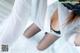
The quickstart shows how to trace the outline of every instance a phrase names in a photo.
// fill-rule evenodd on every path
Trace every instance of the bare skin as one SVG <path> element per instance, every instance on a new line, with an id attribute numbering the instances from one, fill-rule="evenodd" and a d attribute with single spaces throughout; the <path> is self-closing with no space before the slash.
<path id="1" fill-rule="evenodd" d="M 57 29 L 59 26 L 58 14 L 58 8 L 54 13 L 51 18 L 51 27 L 56 30 L 57 30 Z"/>
<path id="2" fill-rule="evenodd" d="M 74 42 L 75 46 L 80 46 L 80 34 L 75 37 L 75 41 Z"/>
<path id="3" fill-rule="evenodd" d="M 77 33 L 77 34 L 74 41 L 75 46 L 80 46 L 80 33 L 80 29 L 77 30 L 79 33 Z M 80 0 L 76 0 L 76 1 L 80 3 Z"/>
<path id="4" fill-rule="evenodd" d="M 47 48 L 58 39 L 59 39 L 59 37 L 54 35 L 55 34 L 45 33 L 45 35 L 41 41 L 39 43 L 37 47 L 38 50 L 42 50 L 41 51 L 46 49 Z M 51 23 L 51 27 L 55 30 L 57 30 L 57 29 L 59 26 L 58 14 L 58 10 L 57 9 L 53 15 L 52 14 L 52 19 L 50 19 L 54 21 Z M 75 38 L 77 39 L 75 43 L 78 45 L 80 45 L 80 39 L 79 41 L 80 37 L 80 36 Z M 78 41 L 77 42 L 77 40 L 78 40 Z"/>
<path id="5" fill-rule="evenodd" d="M 74 42 L 75 46 L 80 46 L 80 32 L 76 34 L 78 35 L 75 36 L 75 38 Z"/>
<path id="6" fill-rule="evenodd" d="M 46 32 L 44 37 L 43 38 L 39 43 L 37 47 L 38 50 L 42 50 L 41 51 L 46 49 L 47 48 L 59 38 L 60 37 L 53 35 L 55 34 L 51 34 Z M 56 30 L 57 29 L 59 25 L 58 18 L 58 10 L 56 10 L 54 14 L 53 14 L 51 18 L 53 19 L 51 19 L 52 21 L 51 25 L 54 30 Z"/>
<path id="7" fill-rule="evenodd" d="M 52 42 L 53 44 L 59 37 L 52 34 L 46 32 L 44 37 L 43 38 L 39 43 L 37 47 L 38 50 L 42 51 L 49 47 L 51 44 L 52 46 Z"/>
<path id="8" fill-rule="evenodd" d="M 34 24 L 30 24 L 32 25 L 30 26 L 25 30 L 24 35 L 25 37 L 30 38 L 40 31 L 42 30 L 37 26 L 37 25 L 33 23 Z"/>
<path id="9" fill-rule="evenodd" d="M 74 31 L 76 31 L 76 34 L 74 42 L 75 46 L 80 46 L 80 28 L 78 28 Z M 78 17 L 76 16 L 75 16 L 76 18 Z M 79 17 L 80 17 L 80 16 L 79 15 Z M 76 20 L 77 22 L 77 19 Z"/>

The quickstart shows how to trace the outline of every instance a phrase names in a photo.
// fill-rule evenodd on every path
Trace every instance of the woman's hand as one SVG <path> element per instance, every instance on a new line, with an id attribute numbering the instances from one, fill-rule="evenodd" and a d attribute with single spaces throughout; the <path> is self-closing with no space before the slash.
<path id="1" fill-rule="evenodd" d="M 80 46 L 80 33 L 78 33 L 75 37 L 75 38 L 74 42 L 75 46 Z"/>

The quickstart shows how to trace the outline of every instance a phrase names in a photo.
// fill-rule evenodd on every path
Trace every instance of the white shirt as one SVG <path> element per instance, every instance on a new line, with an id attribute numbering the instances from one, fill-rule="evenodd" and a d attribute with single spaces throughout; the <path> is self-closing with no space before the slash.
<path id="1" fill-rule="evenodd" d="M 66 7 L 64 7 L 64 5 L 61 4 L 61 3 L 58 3 L 59 23 L 60 23 L 61 38 L 56 41 L 56 43 L 54 44 L 54 48 L 56 53 L 78 53 L 78 50 L 80 48 L 76 49 L 76 47 L 74 46 L 74 43 L 71 43 L 72 41 L 74 41 L 74 38 L 72 38 L 71 40 L 69 40 L 72 36 L 76 35 L 74 33 L 76 33 L 76 31 L 75 30 L 80 27 L 80 22 L 79 19 L 74 24 L 71 24 L 71 25 L 67 25 L 64 27 L 65 23 L 67 20 L 66 19 L 67 19 L 69 14 L 70 14 L 69 10 Z M 58 51 L 57 51 L 58 48 Z M 71 41 L 71 42 L 70 42 Z"/>

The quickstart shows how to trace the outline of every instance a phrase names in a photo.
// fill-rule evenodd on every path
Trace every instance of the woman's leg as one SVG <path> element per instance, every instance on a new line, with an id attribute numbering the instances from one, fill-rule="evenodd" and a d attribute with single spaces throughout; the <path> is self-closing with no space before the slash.
<path id="1" fill-rule="evenodd" d="M 34 23 L 25 30 L 24 35 L 25 36 L 28 38 L 32 37 L 34 35 L 37 33 L 43 28 L 45 15 L 46 13 L 47 4 L 47 0 L 34 0 L 36 1 L 32 0 L 32 15 L 33 21 Z"/>
<path id="2" fill-rule="evenodd" d="M 49 33 L 45 33 L 45 34 L 44 38 L 39 42 L 41 43 L 39 43 L 37 48 L 40 50 L 43 50 L 47 48 L 59 38 L 59 36 Z M 59 28 L 58 15 L 58 11 L 57 8 L 51 17 L 51 23 L 50 24 L 52 28 L 56 30 L 58 28 Z"/>
<path id="3" fill-rule="evenodd" d="M 46 32 L 44 37 L 43 38 L 39 43 L 37 47 L 39 51 L 40 50 L 43 50 L 47 48 L 59 38 L 59 37 L 52 34 Z"/>
<path id="4" fill-rule="evenodd" d="M 32 26 L 30 26 L 25 30 L 24 35 L 25 36 L 28 38 L 30 38 L 40 31 L 40 28 L 34 23 L 32 24 L 30 25 Z"/>

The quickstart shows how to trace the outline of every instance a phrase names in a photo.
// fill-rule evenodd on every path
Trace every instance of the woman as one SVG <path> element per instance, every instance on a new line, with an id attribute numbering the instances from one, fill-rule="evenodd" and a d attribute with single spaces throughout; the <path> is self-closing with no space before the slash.
<path id="1" fill-rule="evenodd" d="M 54 46 L 53 47 L 55 49 L 56 53 L 77 53 L 78 52 L 77 49 L 74 46 L 73 47 L 71 43 L 69 43 L 69 40 L 71 36 L 75 35 L 76 36 L 80 34 L 79 30 L 78 30 L 80 26 L 79 22 L 80 22 L 79 16 L 80 16 L 80 3 L 79 2 L 74 2 L 74 3 L 58 3 L 58 19 L 59 19 L 59 28 L 61 33 L 62 33 L 60 34 L 61 38 L 60 39 L 57 38 L 58 40 L 57 40 L 57 44 L 54 43 Z M 50 37 L 49 36 L 46 36 L 50 38 L 45 38 L 42 40 L 42 42 L 40 46 L 41 47 L 40 49 L 43 49 L 46 48 L 47 46 L 49 46 L 48 44 L 50 44 L 51 45 L 51 43 L 55 42 L 53 40 L 54 38 L 52 38 L 52 36 Z M 77 40 L 74 40 L 77 41 L 77 40 L 79 41 L 79 37 L 77 38 Z M 79 44 L 79 42 L 75 42 L 76 44 Z M 54 24 L 53 26 L 55 26 Z M 76 38 L 75 36 L 74 38 Z M 57 49 L 59 50 L 57 51 Z M 47 24 L 49 26 L 50 24 L 49 25 Z M 46 39 L 44 40 L 44 39 Z M 48 45 L 46 46 L 46 45 Z M 55 15 L 54 16 L 55 16 Z M 50 18 L 49 19 L 50 19 Z M 57 19 L 57 18 L 56 18 Z M 55 20 L 55 19 L 54 20 Z M 54 28 L 53 29 L 54 29 Z M 54 31 L 54 30 L 53 30 Z M 77 35 L 76 35 L 77 34 Z M 56 39 L 55 39 L 56 40 Z M 46 41 L 45 41 L 46 40 Z M 50 40 L 50 41 L 49 40 Z M 72 40 L 73 41 L 73 40 Z M 49 41 L 49 42 L 48 41 Z M 52 41 L 52 42 L 51 42 Z M 46 43 L 47 42 L 47 43 Z M 45 44 L 46 43 L 46 44 Z M 74 43 L 73 43 L 74 44 Z M 44 45 L 45 45 L 45 46 Z M 63 51 L 64 50 L 64 51 Z"/>
<path id="2" fill-rule="evenodd" d="M 80 20 L 79 16 L 80 17 L 80 3 L 73 3 L 73 4 L 70 4 L 70 3 L 64 3 L 63 5 L 68 8 L 67 9 L 69 9 L 70 10 L 70 12 L 68 11 L 70 13 L 69 15 L 68 18 L 66 18 L 67 21 L 66 22 L 65 21 L 63 25 L 65 26 L 63 27 L 64 29 L 63 30 L 66 30 L 65 32 L 63 32 L 65 34 L 64 36 L 68 37 L 69 36 L 70 38 L 71 34 L 73 34 L 76 33 L 78 36 L 80 32 L 79 32 L 79 20 Z M 71 29 L 67 29 L 67 27 Z M 67 35 L 68 33 L 69 35 Z M 67 31 L 67 30 L 69 30 Z M 67 38 L 66 39 L 67 40 Z M 73 26 L 73 27 L 72 27 Z"/>

